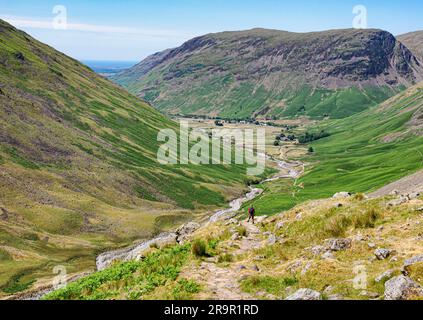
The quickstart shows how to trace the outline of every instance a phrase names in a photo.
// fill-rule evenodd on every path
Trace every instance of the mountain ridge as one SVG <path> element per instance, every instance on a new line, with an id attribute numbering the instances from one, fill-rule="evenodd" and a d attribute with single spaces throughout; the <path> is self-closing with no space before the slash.
<path id="1" fill-rule="evenodd" d="M 362 30 L 349 29 L 302 33 L 263 29 L 209 34 L 189 40 L 179 47 L 154 54 L 130 69 L 115 76 L 112 80 L 150 102 L 160 110 L 169 113 L 196 114 L 227 117 L 278 116 L 293 117 L 303 115 L 320 118 L 327 115 L 337 118 L 348 116 L 380 102 L 405 88 L 423 79 L 423 66 L 412 53 L 388 32 L 376 29 Z M 167 101 L 171 95 L 175 102 Z M 357 109 L 360 104 L 364 106 Z"/>

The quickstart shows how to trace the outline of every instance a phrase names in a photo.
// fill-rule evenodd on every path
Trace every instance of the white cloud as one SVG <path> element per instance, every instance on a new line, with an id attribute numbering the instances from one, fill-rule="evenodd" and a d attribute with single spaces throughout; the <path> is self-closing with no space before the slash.
<path id="1" fill-rule="evenodd" d="M 79 23 L 72 23 L 68 22 L 65 30 L 96 33 L 121 34 L 137 35 L 151 37 L 165 37 L 188 38 L 192 37 L 195 35 L 173 30 L 148 29 L 125 27 L 110 26 Z M 0 16 L 0 18 L 18 28 L 44 29 L 55 30 L 53 22 L 53 19 L 35 19 L 26 17 L 22 17 Z"/>

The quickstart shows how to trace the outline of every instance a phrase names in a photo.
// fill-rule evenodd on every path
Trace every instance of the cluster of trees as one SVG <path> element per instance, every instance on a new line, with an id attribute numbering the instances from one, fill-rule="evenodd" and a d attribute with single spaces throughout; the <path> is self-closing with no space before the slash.
<path id="1" fill-rule="evenodd" d="M 330 133 L 326 132 L 323 130 L 317 133 L 311 133 L 307 132 L 303 135 L 298 138 L 298 139 L 301 144 L 305 144 L 310 142 L 322 139 L 330 136 Z"/>

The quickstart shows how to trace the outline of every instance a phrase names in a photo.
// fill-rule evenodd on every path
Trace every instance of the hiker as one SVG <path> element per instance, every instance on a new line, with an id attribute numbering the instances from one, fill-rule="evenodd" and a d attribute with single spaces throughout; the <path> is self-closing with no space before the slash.
<path id="1" fill-rule="evenodd" d="M 253 224 L 254 224 L 255 214 L 255 209 L 254 207 L 250 207 L 248 210 L 249 216 L 248 221 L 249 223 L 251 219 Z"/>

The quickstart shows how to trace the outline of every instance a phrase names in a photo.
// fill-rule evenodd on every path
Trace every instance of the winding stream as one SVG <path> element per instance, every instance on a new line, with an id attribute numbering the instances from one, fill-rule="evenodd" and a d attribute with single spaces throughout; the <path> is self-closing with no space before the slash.
<path id="1" fill-rule="evenodd" d="M 159 243 L 176 243 L 178 236 L 176 232 L 170 232 L 166 233 L 163 233 L 149 240 L 145 240 L 127 248 L 105 252 L 99 255 L 96 259 L 96 266 L 98 271 L 103 270 L 113 263 L 115 261 L 128 261 L 136 259 L 152 245 Z M 240 209 L 244 203 L 253 200 L 263 193 L 262 189 L 250 187 L 250 191 L 245 196 L 235 199 L 229 203 L 229 208 L 215 212 L 204 224 L 210 223 L 233 217 Z M 276 163 L 280 169 L 288 171 L 288 173 L 283 175 L 279 174 L 261 182 L 265 183 L 282 179 L 296 179 L 300 177 L 304 170 L 304 165 L 299 162 L 288 162 L 280 160 L 276 160 L 266 156 L 267 159 Z M 40 292 L 35 293 L 25 299 L 37 300 L 40 299 L 45 295 L 55 290 L 51 288 Z M 301 165 L 302 170 L 295 169 Z"/>

